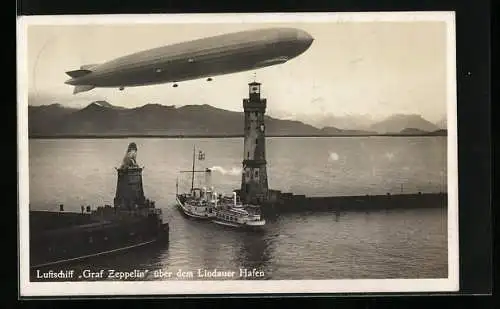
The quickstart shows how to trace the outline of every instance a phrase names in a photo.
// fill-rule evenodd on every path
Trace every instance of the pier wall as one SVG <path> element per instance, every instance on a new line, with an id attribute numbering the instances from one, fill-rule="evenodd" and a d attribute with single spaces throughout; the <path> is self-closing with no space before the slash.
<path id="1" fill-rule="evenodd" d="M 447 208 L 447 193 L 426 193 L 386 195 L 345 196 L 312 197 L 308 197 L 304 195 L 296 195 L 292 193 L 282 193 L 273 189 L 272 197 L 267 204 L 263 206 L 265 212 L 284 213 L 310 211 L 372 211 L 388 209 L 403 209 L 426 208 Z"/>
<path id="2" fill-rule="evenodd" d="M 79 225 L 88 224 L 93 222 L 91 215 L 86 213 L 85 214 L 72 212 L 64 212 L 42 211 L 36 211 L 30 210 L 29 215 L 30 226 L 31 232 L 36 232 L 49 230 L 69 227 Z"/>

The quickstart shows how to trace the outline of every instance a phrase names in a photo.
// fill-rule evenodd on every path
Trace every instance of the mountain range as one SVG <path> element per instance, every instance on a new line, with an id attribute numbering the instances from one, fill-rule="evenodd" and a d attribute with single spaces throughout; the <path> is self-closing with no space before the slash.
<path id="1" fill-rule="evenodd" d="M 156 104 L 148 104 L 134 108 L 127 108 L 113 105 L 105 101 L 94 101 L 82 109 L 66 107 L 60 104 L 33 106 L 28 106 L 28 124 L 30 137 L 94 136 L 149 136 L 153 135 L 172 136 L 243 136 L 243 129 L 244 113 L 225 110 L 208 105 L 187 105 L 180 107 Z M 446 135 L 446 131 L 431 123 L 418 115 L 394 115 L 375 123 L 366 130 L 340 128 L 332 126 L 317 127 L 297 120 L 286 120 L 265 116 L 266 135 L 271 136 L 338 136 L 387 134 L 392 135 Z"/>

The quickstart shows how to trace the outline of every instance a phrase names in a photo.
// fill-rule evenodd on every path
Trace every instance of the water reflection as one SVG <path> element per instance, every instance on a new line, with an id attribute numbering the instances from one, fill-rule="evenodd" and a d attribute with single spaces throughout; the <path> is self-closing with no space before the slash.
<path id="1" fill-rule="evenodd" d="M 265 232 L 259 233 L 254 233 L 246 231 L 240 234 L 239 243 L 240 241 L 239 251 L 237 257 L 237 262 L 240 266 L 239 267 L 251 270 L 255 269 L 259 271 L 263 271 L 265 274 L 264 278 L 259 279 L 269 279 L 270 269 L 269 264 L 270 258 L 272 255 L 270 244 L 271 240 Z"/>

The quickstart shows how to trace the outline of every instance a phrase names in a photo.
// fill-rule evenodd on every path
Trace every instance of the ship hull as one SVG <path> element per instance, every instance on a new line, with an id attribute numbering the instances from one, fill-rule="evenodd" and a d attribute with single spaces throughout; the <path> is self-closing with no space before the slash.
<path id="1" fill-rule="evenodd" d="M 211 214 L 207 212 L 201 212 L 197 213 L 191 210 L 189 206 L 179 200 L 179 198 L 176 198 L 176 203 L 177 207 L 182 214 L 188 217 L 200 220 L 209 220 L 213 218 L 213 214 Z"/>
<path id="2" fill-rule="evenodd" d="M 218 219 L 213 219 L 212 222 L 218 225 L 224 226 L 227 227 L 239 229 L 256 230 L 262 230 L 265 225 L 265 221 L 254 222 L 248 223 L 244 223 L 244 224 L 236 222 L 230 222 Z"/>
<path id="3" fill-rule="evenodd" d="M 30 227 L 30 269 L 65 264 L 121 252 L 148 245 L 158 244 L 164 245 L 169 243 L 169 227 L 167 223 L 162 223 L 154 218 L 130 218 L 124 222 L 101 221 L 60 227 L 54 229 L 42 230 L 35 224 Z M 52 221 L 68 221 L 69 216 L 77 219 L 85 222 L 84 216 L 89 222 L 92 216 L 81 214 L 64 214 L 52 213 Z M 37 217 L 36 211 L 29 216 Z"/>

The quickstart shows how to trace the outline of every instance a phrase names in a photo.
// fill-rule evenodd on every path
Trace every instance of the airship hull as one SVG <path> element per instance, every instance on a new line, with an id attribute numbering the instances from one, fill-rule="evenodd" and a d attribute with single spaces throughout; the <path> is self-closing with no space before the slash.
<path id="1" fill-rule="evenodd" d="M 72 78 L 65 83 L 76 86 L 75 92 L 87 91 L 96 87 L 114 87 L 119 88 L 159 84 L 173 82 L 178 82 L 246 71 L 284 63 L 298 56 L 308 49 L 313 40 L 311 36 L 302 30 L 290 28 L 275 28 L 269 29 L 240 32 L 196 40 L 157 48 L 129 55 L 98 65 L 84 65 L 78 70 L 67 72 Z"/>

